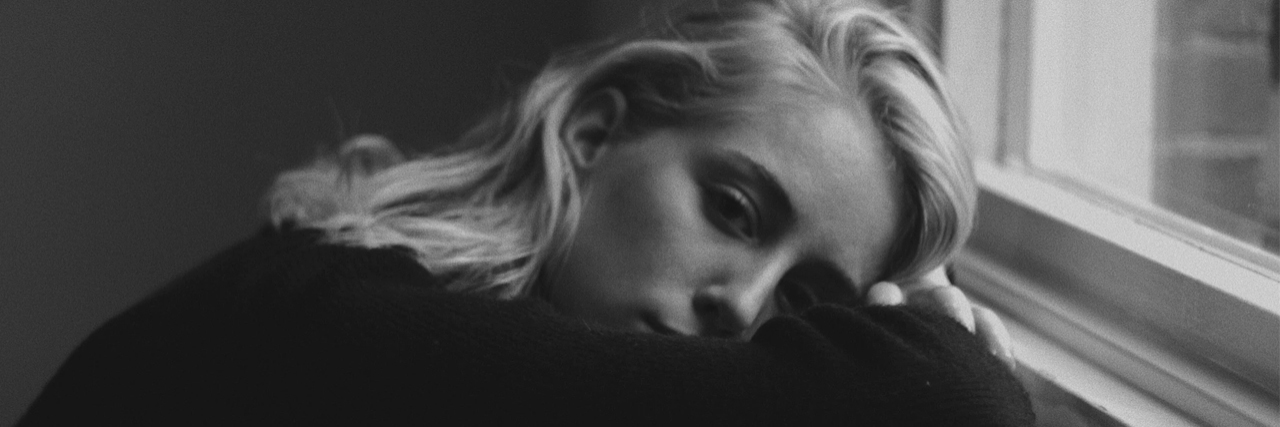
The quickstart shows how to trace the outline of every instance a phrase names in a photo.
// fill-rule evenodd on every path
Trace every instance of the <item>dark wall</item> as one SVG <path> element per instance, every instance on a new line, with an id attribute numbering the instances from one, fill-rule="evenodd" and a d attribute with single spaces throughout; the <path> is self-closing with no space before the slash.
<path id="1" fill-rule="evenodd" d="M 588 23 L 587 15 L 609 9 L 611 17 L 629 17 L 609 7 L 587 5 L 591 0 L 529 1 L 480 0 L 360 1 L 12 0 L 0 1 L 0 426 L 12 424 L 74 346 L 98 325 L 176 275 L 254 231 L 263 221 L 259 200 L 275 173 L 309 160 L 319 147 L 332 145 L 344 133 L 379 132 L 412 147 L 450 139 L 471 123 L 508 83 L 531 75 L 552 48 L 576 41 L 600 23 Z"/>

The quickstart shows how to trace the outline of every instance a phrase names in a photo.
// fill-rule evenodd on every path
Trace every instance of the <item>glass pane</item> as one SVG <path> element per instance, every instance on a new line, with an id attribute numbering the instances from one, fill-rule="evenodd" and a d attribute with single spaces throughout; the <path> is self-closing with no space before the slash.
<path id="1" fill-rule="evenodd" d="M 1280 255 L 1280 139 L 1275 56 L 1276 0 L 1136 0 L 1117 2 L 1106 0 L 1049 0 L 1035 3 L 1032 25 L 1028 160 L 1033 166 L 1130 200 L 1167 209 L 1267 251 Z"/>
<path id="2" fill-rule="evenodd" d="M 1158 100 L 1155 193 L 1158 204 L 1274 253 L 1280 253 L 1280 136 L 1277 132 L 1277 101 L 1274 36 L 1276 29 L 1275 0 L 1238 0 L 1205 2 L 1201 0 L 1166 0 L 1161 3 L 1160 41 L 1157 59 Z"/>

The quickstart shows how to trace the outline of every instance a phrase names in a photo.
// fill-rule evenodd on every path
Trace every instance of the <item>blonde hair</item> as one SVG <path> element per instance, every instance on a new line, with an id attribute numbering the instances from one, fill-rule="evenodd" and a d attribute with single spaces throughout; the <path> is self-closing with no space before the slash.
<path id="1" fill-rule="evenodd" d="M 777 0 L 737 3 L 690 15 L 680 21 L 637 38 L 594 45 L 559 54 L 518 94 L 469 131 L 450 150 L 405 159 L 389 141 L 372 135 L 351 139 L 335 154 L 279 176 L 268 198 L 273 223 L 323 229 L 329 241 L 365 247 L 405 246 L 427 269 L 448 279 L 450 290 L 487 293 L 504 298 L 530 293 L 541 269 L 554 265 L 573 235 L 581 201 L 577 176 L 559 130 L 578 102 L 602 88 L 621 91 L 628 106 L 619 132 L 636 135 L 662 127 L 699 126 L 732 122 L 768 112 L 770 103 L 822 101 L 856 105 L 868 111 L 885 139 L 901 177 L 904 218 L 881 274 L 883 281 L 914 278 L 941 264 L 963 244 L 972 226 L 976 196 L 968 150 L 937 66 L 928 49 L 889 13 L 857 1 Z"/>

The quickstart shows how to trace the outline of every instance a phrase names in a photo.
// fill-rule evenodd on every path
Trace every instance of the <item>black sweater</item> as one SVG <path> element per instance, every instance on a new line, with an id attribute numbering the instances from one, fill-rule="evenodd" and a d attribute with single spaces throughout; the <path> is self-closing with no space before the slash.
<path id="1" fill-rule="evenodd" d="M 939 315 L 908 308 L 818 306 L 797 317 L 785 316 L 770 320 L 747 342 L 720 339 L 675 337 L 608 330 L 556 314 L 545 302 L 529 299 L 506 301 L 439 291 L 438 280 L 400 250 L 353 248 L 317 243 L 319 232 L 267 232 L 225 251 L 102 326 L 75 350 L 17 425 L 220 425 L 275 424 L 420 425 L 569 423 L 573 424 L 858 425 L 1030 426 L 1030 403 L 1010 372 L 958 323 Z"/>

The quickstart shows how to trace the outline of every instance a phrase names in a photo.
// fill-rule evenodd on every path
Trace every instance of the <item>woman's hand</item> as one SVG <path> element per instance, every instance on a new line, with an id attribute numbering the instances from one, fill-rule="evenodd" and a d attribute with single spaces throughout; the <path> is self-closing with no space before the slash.
<path id="1" fill-rule="evenodd" d="M 935 309 L 955 319 L 984 341 L 991 352 L 1004 361 L 1011 369 L 1017 366 L 1013 351 L 1012 339 L 1002 321 L 992 310 L 972 305 L 964 293 L 950 282 L 943 267 L 939 267 L 919 279 L 898 284 L 887 282 L 882 282 L 872 286 L 868 291 L 865 302 L 870 305 L 892 305 L 907 304 Z"/>

